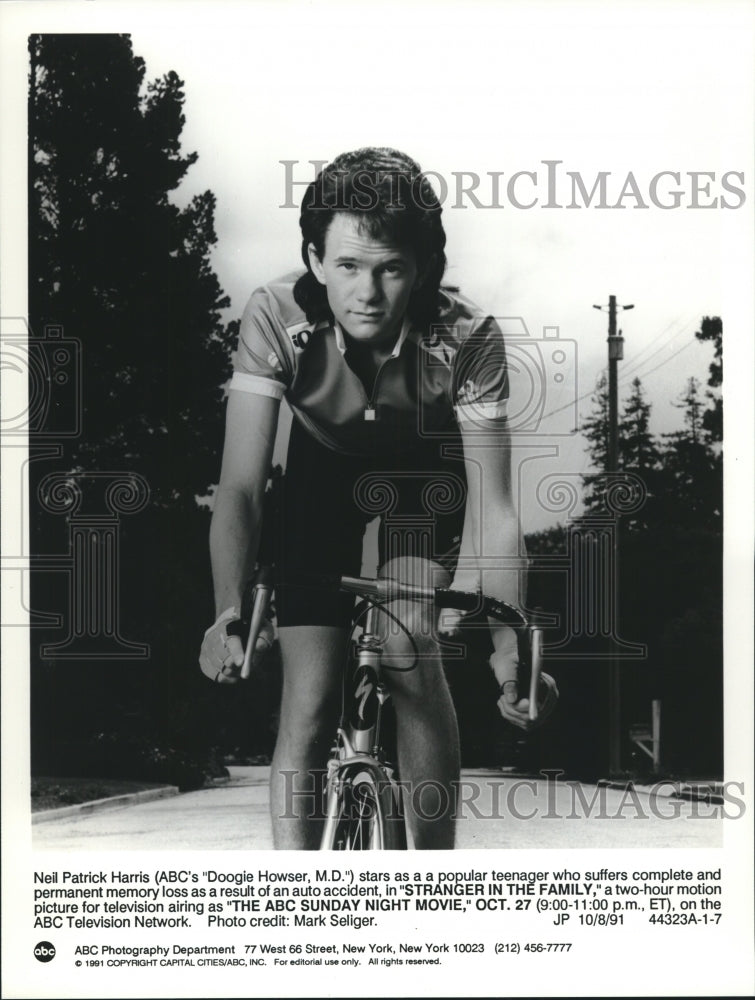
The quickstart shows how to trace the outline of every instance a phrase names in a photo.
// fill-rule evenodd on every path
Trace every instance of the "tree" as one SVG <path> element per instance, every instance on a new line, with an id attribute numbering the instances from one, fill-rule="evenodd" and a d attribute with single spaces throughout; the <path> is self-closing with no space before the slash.
<path id="1" fill-rule="evenodd" d="M 216 478 L 222 420 L 223 384 L 229 373 L 230 332 L 220 323 L 220 310 L 228 305 L 209 261 L 214 242 L 214 195 L 206 190 L 181 211 L 169 199 L 198 155 L 181 155 L 180 137 L 183 126 L 183 83 L 173 71 L 144 87 L 145 67 L 125 35 L 37 35 L 30 37 L 31 75 L 29 114 L 30 154 L 30 318 L 36 333 L 53 323 L 82 341 L 84 432 L 67 454 L 73 468 L 129 469 L 146 476 L 154 506 L 190 509 Z"/>
<path id="2" fill-rule="evenodd" d="M 636 377 L 631 382 L 632 389 L 624 405 L 622 416 L 619 422 L 619 463 L 621 468 L 635 472 L 642 477 L 658 467 L 659 453 L 655 440 L 650 431 L 650 418 L 652 406 L 646 399 L 640 378 Z"/>
<path id="3" fill-rule="evenodd" d="M 705 419 L 713 410 L 705 410 L 698 380 L 691 376 L 676 406 L 684 411 L 684 429 L 665 435 L 667 444 L 663 452 L 664 469 L 670 480 L 668 490 L 668 515 L 680 523 L 706 528 L 719 528 L 722 514 L 722 479 L 721 456 L 710 447 L 710 438 L 704 427 Z"/>
<path id="4" fill-rule="evenodd" d="M 655 438 L 650 430 L 651 404 L 647 401 L 641 381 L 636 376 L 631 383 L 631 391 L 625 402 L 619 424 L 619 456 L 620 468 L 631 473 L 642 481 L 645 492 L 645 501 L 640 509 L 622 518 L 622 526 L 629 530 L 642 530 L 659 521 L 662 505 L 662 498 L 666 488 L 665 476 L 660 464 L 660 454 Z"/>
<path id="5" fill-rule="evenodd" d="M 694 377 L 689 377 L 686 386 L 678 401 L 674 405 L 678 408 L 684 410 L 684 422 L 686 430 L 684 434 L 685 439 L 695 446 L 702 444 L 703 434 L 703 404 L 700 398 L 700 382 Z"/>
<path id="6" fill-rule="evenodd" d="M 631 393 L 625 402 L 619 424 L 618 471 L 632 472 L 643 480 L 647 489 L 650 503 L 659 487 L 658 476 L 659 451 L 649 427 L 651 406 L 646 400 L 641 382 L 637 377 L 632 382 Z M 608 470 L 609 437 L 610 433 L 608 387 L 606 376 L 604 372 L 598 379 L 592 399 L 593 410 L 580 429 L 587 441 L 587 449 L 593 468 L 599 471 L 583 475 L 585 508 L 588 513 L 605 512 L 604 496 L 607 481 L 604 475 Z M 623 520 L 624 527 L 633 528 L 644 526 L 648 511 L 644 508 L 635 515 L 627 515 Z"/>
<path id="7" fill-rule="evenodd" d="M 604 371 L 597 379 L 595 390 L 591 399 L 593 409 L 591 415 L 587 417 L 579 429 L 587 441 L 587 449 L 593 468 L 598 470 L 598 474 L 588 474 L 583 477 L 584 492 L 583 500 L 587 513 L 603 512 L 604 507 L 603 498 L 605 483 L 603 475 L 608 467 L 609 441 L 609 401 L 607 376 Z"/>
<path id="8" fill-rule="evenodd" d="M 712 443 L 720 444 L 723 440 L 723 405 L 720 391 L 723 380 L 722 339 L 722 320 L 718 317 L 707 317 L 703 317 L 700 330 L 696 332 L 695 337 L 702 342 L 712 342 L 714 346 L 714 358 L 709 367 L 709 375 L 708 382 L 709 390 L 706 394 L 711 402 L 711 406 L 703 416 L 703 427 Z"/>
<path id="9" fill-rule="evenodd" d="M 32 645 L 32 733 L 38 745 L 48 735 L 47 754 L 58 760 L 64 740 L 102 731 L 153 734 L 169 746 L 212 739 L 211 726 L 197 707 L 216 693 L 201 689 L 196 662 L 202 625 L 212 613 L 207 539 L 209 511 L 196 503 L 217 479 L 222 441 L 224 385 L 230 373 L 230 348 L 238 325 L 221 323 L 221 311 L 229 304 L 212 269 L 215 198 L 210 190 L 196 196 L 182 210 L 170 199 L 198 155 L 181 153 L 184 87 L 175 71 L 146 84 L 144 61 L 134 55 L 128 35 L 31 35 L 29 110 L 29 305 L 31 330 L 37 338 L 51 324 L 81 342 L 83 425 L 79 438 L 65 441 L 57 469 L 67 475 L 127 471 L 144 476 L 151 492 L 147 509 L 121 521 L 120 613 L 123 636 L 149 645 L 148 661 L 39 662 L 39 645 L 61 637 L 36 633 Z M 60 552 L 66 529 L 60 520 L 35 509 L 33 552 Z M 33 607 L 58 612 L 70 600 L 52 574 L 33 574 Z M 32 492 L 50 468 L 50 461 L 31 462 Z"/>
<path id="10" fill-rule="evenodd" d="M 663 697 L 665 761 L 667 773 L 720 773 L 722 668 L 721 601 L 722 597 L 721 496 L 721 407 L 716 389 L 720 384 L 720 320 L 704 320 L 699 338 L 713 340 L 717 358 L 711 366 L 708 395 L 714 405 L 705 409 L 697 380 L 689 380 L 678 405 L 684 412 L 684 428 L 666 437 L 660 447 L 650 431 L 651 408 L 636 378 L 622 410 L 619 439 L 619 469 L 643 476 L 648 492 L 646 503 L 636 514 L 621 517 L 622 538 L 618 568 L 619 628 L 622 636 L 647 643 L 648 658 L 642 669 L 624 670 L 622 696 L 634 718 L 642 718 L 652 697 Z M 607 468 L 609 425 L 607 387 L 604 375 L 597 383 L 592 412 L 582 425 L 593 470 L 584 477 L 587 515 L 603 511 L 599 474 Z M 595 702 L 595 686 L 587 683 L 578 700 Z M 550 594 L 542 602 L 551 611 L 558 606 L 558 595 Z M 562 740 L 566 748 L 574 742 L 570 732 Z"/>

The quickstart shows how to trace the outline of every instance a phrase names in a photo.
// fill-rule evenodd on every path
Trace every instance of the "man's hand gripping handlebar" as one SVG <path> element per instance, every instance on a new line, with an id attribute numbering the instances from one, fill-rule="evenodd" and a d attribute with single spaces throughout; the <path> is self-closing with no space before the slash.
<path id="1" fill-rule="evenodd" d="M 273 590 L 272 571 L 267 567 L 262 567 L 245 591 L 240 609 L 230 608 L 223 612 L 205 634 L 200 655 L 200 666 L 204 674 L 216 683 L 233 684 L 249 678 L 256 658 L 272 646 L 273 638 L 273 627 L 267 616 Z"/>
<path id="2" fill-rule="evenodd" d="M 555 709 L 559 695 L 555 680 L 542 670 L 543 650 L 542 628 L 529 623 L 521 611 L 513 606 L 479 593 L 412 585 L 389 579 L 369 580 L 342 576 L 340 587 L 363 596 L 387 600 L 411 599 L 433 603 L 437 609 L 453 609 L 469 614 L 482 615 L 505 627 L 494 636 L 495 651 L 489 660 L 499 685 L 498 708 L 505 719 L 520 728 L 528 730 L 545 722 Z"/>
<path id="3" fill-rule="evenodd" d="M 466 613 L 483 615 L 504 627 L 494 638 L 495 651 L 489 660 L 499 685 L 498 707 L 504 719 L 523 729 L 529 729 L 544 722 L 554 711 L 558 698 L 558 689 L 552 677 L 542 671 L 542 630 L 536 625 L 530 624 L 518 608 L 479 593 L 419 586 L 385 578 L 327 577 L 312 575 L 312 586 L 331 586 L 382 602 L 397 600 L 413 600 L 431 603 L 438 609 L 453 609 Z M 267 617 L 273 590 L 272 569 L 263 566 L 245 592 L 241 610 L 228 609 L 205 634 L 199 665 L 207 676 L 220 683 L 235 683 L 250 676 L 256 655 L 269 648 L 272 640 L 272 627 Z"/>

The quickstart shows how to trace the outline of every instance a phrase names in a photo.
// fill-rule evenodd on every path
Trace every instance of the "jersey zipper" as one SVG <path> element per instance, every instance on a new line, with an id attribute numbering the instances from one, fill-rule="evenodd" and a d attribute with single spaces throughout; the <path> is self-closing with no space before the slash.
<path id="1" fill-rule="evenodd" d="M 375 405 L 379 381 L 384 368 L 388 362 L 394 359 L 393 354 L 382 362 L 376 374 L 369 399 L 360 379 L 360 385 L 364 394 L 367 405 L 365 409 L 364 416 L 365 421 L 376 421 L 376 407 Z"/>

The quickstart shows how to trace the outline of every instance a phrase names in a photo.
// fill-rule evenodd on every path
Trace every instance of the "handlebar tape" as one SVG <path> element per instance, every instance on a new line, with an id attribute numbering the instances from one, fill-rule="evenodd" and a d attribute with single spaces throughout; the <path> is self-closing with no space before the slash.
<path id="1" fill-rule="evenodd" d="M 240 674 L 241 679 L 248 679 L 251 673 L 252 659 L 259 634 L 268 612 L 273 589 L 272 571 L 267 567 L 262 567 L 247 587 L 242 598 L 241 618 L 228 623 L 226 629 L 227 635 L 235 635 L 239 637 L 245 650 L 244 660 Z"/>

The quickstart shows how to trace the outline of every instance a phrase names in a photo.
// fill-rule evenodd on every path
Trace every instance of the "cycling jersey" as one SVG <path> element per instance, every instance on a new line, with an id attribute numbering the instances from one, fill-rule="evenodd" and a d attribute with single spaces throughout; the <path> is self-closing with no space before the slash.
<path id="1" fill-rule="evenodd" d="M 379 368 L 370 397 L 348 362 L 346 338 L 335 321 L 309 323 L 294 298 L 294 286 L 302 272 L 294 272 L 255 291 L 243 315 L 230 390 L 255 393 L 279 399 L 285 397 L 297 419 L 318 442 L 335 451 L 356 456 L 384 452 L 405 452 L 417 447 L 418 440 L 448 437 L 462 424 L 505 417 L 508 385 L 503 335 L 497 323 L 456 291 L 442 290 L 442 306 L 438 320 L 425 330 L 405 319 L 392 355 Z"/>

